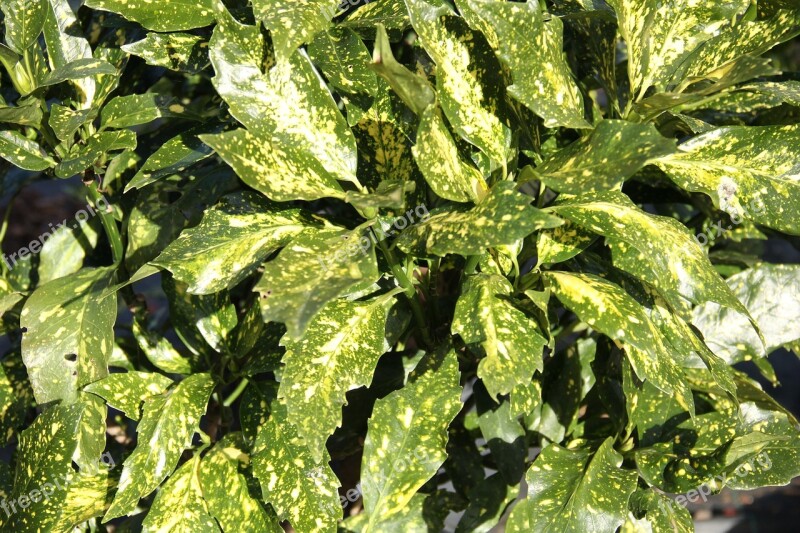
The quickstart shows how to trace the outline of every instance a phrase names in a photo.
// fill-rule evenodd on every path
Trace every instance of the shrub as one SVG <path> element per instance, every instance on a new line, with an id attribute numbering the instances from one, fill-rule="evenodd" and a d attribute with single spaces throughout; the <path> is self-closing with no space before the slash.
<path id="1" fill-rule="evenodd" d="M 771 249 L 796 247 L 800 228 L 800 87 L 783 43 L 800 33 L 800 11 L 789 1 L 611 0 L 607 1 L 377 0 L 373 2 L 237 0 L 90 0 L 75 13 L 67 0 L 1 0 L 4 28 L 0 145 L 2 194 L 7 201 L 36 181 L 82 177 L 87 206 L 16 251 L 5 243 L 0 302 L 7 348 L 0 376 L 0 423 L 11 462 L 0 462 L 3 531 L 104 531 L 110 522 L 121 531 L 279 531 L 286 522 L 298 531 L 438 531 L 457 522 L 457 531 L 485 531 L 502 522 L 507 531 L 692 531 L 684 503 L 722 489 L 785 484 L 800 473 L 798 422 L 736 364 L 751 360 L 767 379 L 777 380 L 766 355 L 781 347 L 797 350 L 800 339 L 800 267 L 764 261 Z M 31 211 L 18 197 L 7 206 L 0 235 Z"/>

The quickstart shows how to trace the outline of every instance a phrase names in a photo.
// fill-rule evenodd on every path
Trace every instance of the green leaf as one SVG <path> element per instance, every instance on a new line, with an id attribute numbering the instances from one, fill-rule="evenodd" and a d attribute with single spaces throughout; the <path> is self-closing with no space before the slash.
<path id="1" fill-rule="evenodd" d="M 632 519 L 629 515 L 628 521 L 620 533 L 644 531 L 666 531 L 674 533 L 694 533 L 695 530 L 691 515 L 684 506 L 676 505 L 666 496 L 650 488 L 646 490 L 638 490 L 631 496 L 630 506 L 636 515 L 645 515 L 639 520 Z"/>
<path id="2" fill-rule="evenodd" d="M 487 478 L 468 493 L 469 504 L 460 520 L 456 529 L 456 533 L 484 533 L 492 530 L 493 526 L 499 522 L 509 504 L 515 500 L 519 491 L 519 486 L 508 486 L 502 476 L 496 473 Z"/>
<path id="3" fill-rule="evenodd" d="M 749 4 L 748 0 L 732 0 L 724 3 L 712 2 L 696 2 L 689 0 L 670 0 L 665 4 L 652 0 L 609 0 L 617 14 L 620 32 L 627 42 L 628 68 L 631 90 L 638 100 L 651 85 L 663 91 L 677 69 L 695 49 L 731 23 L 737 15 L 742 14 Z"/>
<path id="4" fill-rule="evenodd" d="M 108 405 L 122 412 L 129 418 L 139 421 L 142 402 L 149 398 L 161 395 L 173 384 L 172 380 L 160 374 L 146 372 L 130 371 L 123 373 L 115 373 L 86 386 L 83 390 L 97 395 L 103 398 Z"/>
<path id="5" fill-rule="evenodd" d="M 179 353 L 168 339 L 157 333 L 144 329 L 138 320 L 134 320 L 132 327 L 132 332 L 139 348 L 144 354 L 147 359 L 158 369 L 168 373 L 179 374 L 190 374 L 192 370 L 192 362 Z"/>
<path id="6" fill-rule="evenodd" d="M 102 467 L 76 472 L 71 465 L 71 458 L 78 445 L 77 437 L 84 407 L 78 403 L 70 405 L 55 405 L 39 415 L 32 425 L 20 435 L 18 454 L 20 459 L 17 463 L 12 499 L 17 500 L 9 502 L 8 507 L 16 510 L 3 525 L 3 529 L 18 531 L 68 531 L 89 519 L 102 514 L 108 489 L 107 474 Z M 24 496 L 29 504 L 24 509 L 18 499 Z M 20 509 L 11 506 L 15 503 L 20 504 Z"/>
<path id="7" fill-rule="evenodd" d="M 125 188 L 125 193 L 136 188 L 141 188 L 163 178 L 183 172 L 189 167 L 209 157 L 213 154 L 212 148 L 202 142 L 199 137 L 202 134 L 209 134 L 218 133 L 222 130 L 222 126 L 218 124 L 211 124 L 190 129 L 166 141 L 147 159 Z"/>
<path id="8" fill-rule="evenodd" d="M 705 342 L 713 352 L 728 364 L 759 358 L 783 346 L 790 346 L 800 339 L 800 268 L 796 265 L 782 265 L 760 264 L 728 278 L 727 282 L 734 294 L 749 311 L 753 319 L 757 322 L 766 342 L 766 353 L 757 335 L 748 325 L 747 317 L 731 309 L 710 302 L 697 307 L 693 312 L 692 322 L 701 332 Z"/>
<path id="9" fill-rule="evenodd" d="M 332 228 L 321 230 L 307 230 L 296 237 L 272 260 L 264 264 L 264 274 L 254 289 L 261 294 L 260 303 L 264 320 L 285 323 L 290 339 L 300 339 L 310 319 L 330 301 L 342 295 L 349 290 L 368 287 L 380 277 L 375 256 L 373 241 L 360 231 L 350 232 Z"/>
<path id="10" fill-rule="evenodd" d="M 145 400 L 143 416 L 137 428 L 137 446 L 124 462 L 124 468 L 120 478 L 118 490 L 111 505 L 104 516 L 104 521 L 130 514 L 136 507 L 140 498 L 147 496 L 157 488 L 175 468 L 182 453 L 190 446 L 201 416 L 205 414 L 208 400 L 214 386 L 214 381 L 209 374 L 193 374 L 162 395 L 154 396 Z"/>
<path id="11" fill-rule="evenodd" d="M 28 139 L 16 131 L 8 130 L 0 130 L 0 156 L 14 165 L 25 170 L 37 171 L 41 171 L 55 166 L 55 161 L 43 152 L 37 143 Z"/>
<path id="12" fill-rule="evenodd" d="M 61 69 L 69 69 L 68 65 L 76 61 L 89 59 L 93 58 L 92 50 L 87 40 L 83 37 L 78 20 L 68 0 L 46 0 L 47 13 L 44 28 L 44 36 L 49 64 L 52 71 L 57 71 Z M 95 79 L 91 77 L 74 80 L 82 96 L 81 109 L 89 108 L 94 100 L 97 87 Z"/>
<path id="13" fill-rule="evenodd" d="M 239 470 L 239 464 L 248 460 L 235 438 L 236 434 L 230 434 L 217 443 L 211 451 L 203 458 L 199 471 L 199 478 L 203 496 L 209 512 L 219 523 L 224 532 L 282 533 L 282 529 L 273 515 L 267 512 L 259 500 L 250 493 L 247 478 Z"/>
<path id="14" fill-rule="evenodd" d="M 659 389 L 675 395 L 687 411 L 693 407 L 692 395 L 660 332 L 640 305 L 618 285 L 594 275 L 560 272 L 546 272 L 545 277 L 550 282 L 554 294 L 570 309 L 592 328 L 623 343 L 630 362 L 639 378 L 650 382 Z"/>
<path id="15" fill-rule="evenodd" d="M 457 147 L 445 124 L 438 107 L 430 106 L 423 111 L 420 119 L 416 145 L 412 147 L 413 156 L 418 166 L 434 193 L 443 198 L 459 202 L 476 201 L 486 193 L 487 186 L 480 172 L 472 165 L 463 160 L 459 155 Z"/>
<path id="16" fill-rule="evenodd" d="M 277 0 L 253 0 L 253 7 L 254 13 L 257 19 L 263 22 L 265 27 L 270 30 L 276 55 L 280 59 L 290 57 L 295 50 L 301 45 L 310 43 L 315 35 L 328 27 L 332 18 L 336 14 L 339 0 L 300 0 L 288 3 L 281 2 Z"/>
<path id="17" fill-rule="evenodd" d="M 539 229 L 559 226 L 562 221 L 531 206 L 531 198 L 515 190 L 513 182 L 500 182 L 492 188 L 488 195 L 476 206 L 471 209 L 450 209 L 434 214 L 423 222 L 413 225 L 401 233 L 396 242 L 397 246 L 407 253 L 418 252 L 441 256 L 451 253 L 466 255 L 483 254 L 487 248 L 503 245 L 509 245 Z"/>
<path id="18" fill-rule="evenodd" d="M 108 132 L 102 131 L 94 134 L 86 141 L 86 145 L 80 148 L 76 153 L 60 162 L 54 171 L 59 178 L 69 178 L 96 164 L 101 159 L 107 157 L 109 152 L 136 148 L 137 138 L 135 132 L 128 130 L 117 130 Z"/>
<path id="19" fill-rule="evenodd" d="M 623 524 L 627 515 L 628 500 L 636 488 L 637 473 L 633 471 L 621 468 L 622 456 L 613 449 L 613 438 L 607 438 L 595 453 L 585 449 L 570 450 L 555 444 L 548 445 L 536 459 L 526 475 L 528 486 L 528 497 L 515 506 L 508 520 L 507 529 L 511 533 L 533 531 L 549 532 L 553 531 L 574 532 L 597 531 L 614 531 Z"/>
<path id="20" fill-rule="evenodd" d="M 73 143 L 75 134 L 82 125 L 96 116 L 97 109 L 89 109 L 77 111 L 70 109 L 69 107 L 53 104 L 50 109 L 49 125 L 53 128 L 54 132 L 58 138 L 69 146 Z"/>
<path id="21" fill-rule="evenodd" d="M 285 406 L 275 400 L 271 406 L 270 418 L 266 424 L 260 428 L 256 447 L 259 451 L 253 457 L 253 471 L 262 486 L 263 499 L 274 507 L 280 520 L 287 520 L 297 531 L 322 531 L 333 530 L 341 514 L 337 490 L 339 482 L 328 464 L 329 457 L 327 451 L 323 451 L 323 460 L 315 461 L 303 439 L 299 437 L 295 428 L 288 420 Z"/>
<path id="22" fill-rule="evenodd" d="M 537 237 L 537 265 L 553 264 L 566 261 L 578 255 L 597 240 L 597 236 L 570 221 L 558 227 L 540 232 Z"/>
<path id="23" fill-rule="evenodd" d="M 361 93 L 371 95 L 377 91 L 377 81 L 375 72 L 369 68 L 371 56 L 366 46 L 354 31 L 340 27 L 333 27 L 321 32 L 309 43 L 308 52 L 310 57 L 326 75 L 330 84 L 342 93 L 350 94 Z"/>
<path id="24" fill-rule="evenodd" d="M 117 71 L 115 67 L 106 61 L 92 58 L 77 59 L 58 67 L 47 75 L 40 83 L 41 86 L 55 85 L 64 81 L 77 80 L 99 74 L 116 74 Z"/>
<path id="25" fill-rule="evenodd" d="M 207 211 L 199 225 L 187 230 L 154 260 L 153 264 L 169 269 L 178 280 L 188 284 L 190 292 L 194 294 L 210 294 L 232 287 L 251 274 L 272 253 L 287 243 L 312 223 L 297 210 L 279 210 L 251 192 L 227 196 L 215 207 Z"/>
<path id="26" fill-rule="evenodd" d="M 4 16 L 5 30 L 5 43 L 13 50 L 21 54 L 35 43 L 42 31 L 46 15 L 45 0 L 3 0 L 0 4 Z"/>
<path id="27" fill-rule="evenodd" d="M 563 23 L 556 16 L 545 22 L 537 1 L 524 3 L 502 2 L 483 0 L 468 0 L 467 4 L 475 14 L 493 27 L 498 34 L 503 36 L 499 44 L 498 55 L 511 70 L 514 82 L 508 89 L 509 94 L 543 119 L 546 127 L 588 128 L 589 124 L 584 119 L 583 100 L 563 52 Z"/>
<path id="28" fill-rule="evenodd" d="M 264 41 L 257 27 L 240 24 L 225 10 L 218 13 L 219 20 L 210 43 L 210 55 L 216 74 L 212 81 L 218 93 L 229 104 L 229 112 L 248 129 L 249 137 L 234 132 L 231 143 L 241 145 L 235 150 L 253 153 L 267 165 L 277 165 L 277 170 L 271 170 L 272 176 L 286 190 L 290 175 L 320 172 L 329 182 L 336 179 L 356 183 L 356 144 L 352 133 L 330 94 L 304 52 L 298 51 L 279 61 L 265 73 L 262 66 Z M 308 178 L 304 177 L 293 181 L 298 185 Z M 228 159 L 232 159 L 234 151 L 230 149 Z"/>
<path id="29" fill-rule="evenodd" d="M 21 314 L 20 325 L 27 330 L 22 339 L 22 353 L 38 403 L 45 403 L 56 400 L 71 402 L 77 398 L 77 391 L 86 385 L 108 375 L 107 364 L 114 342 L 113 328 L 117 309 L 115 293 L 105 292 L 112 282 L 113 268 L 86 268 L 71 276 L 54 280 L 36 289 L 26 302 Z"/>
<path id="30" fill-rule="evenodd" d="M 347 402 L 345 395 L 350 390 L 370 385 L 377 362 L 384 351 L 384 334 L 388 312 L 395 300 L 390 293 L 366 302 L 335 300 L 324 307 L 309 323 L 300 341 L 285 341 L 286 353 L 283 358 L 284 368 L 278 396 L 283 399 L 287 407 L 288 420 L 295 426 L 300 437 L 305 440 L 315 462 L 321 461 L 327 439 L 341 423 L 341 409 Z"/>
<path id="31" fill-rule="evenodd" d="M 674 142 L 664 137 L 650 124 L 635 124 L 620 120 L 602 120 L 589 135 L 552 155 L 535 168 L 533 174 L 554 190 L 570 194 L 582 194 L 587 192 L 620 189 L 623 182 L 632 176 L 639 170 L 654 159 L 672 154 L 675 150 Z"/>
<path id="32" fill-rule="evenodd" d="M 171 33 L 167 34 L 155 33 L 148 33 L 144 39 L 128 44 L 123 45 L 121 49 L 128 53 L 143 58 L 150 65 L 163 67 L 181 72 L 196 73 L 210 65 L 208 54 L 208 40 L 203 37 L 185 33 Z"/>
<path id="33" fill-rule="evenodd" d="M 503 89 L 502 68 L 486 38 L 479 32 L 473 31 L 462 18 L 454 15 L 450 9 L 422 0 L 407 0 L 407 4 L 414 29 L 419 36 L 425 49 L 437 65 L 437 91 L 441 107 L 457 133 L 480 149 L 492 160 L 502 166 L 506 162 L 511 133 L 505 122 L 500 117 L 504 115 L 503 103 L 505 96 Z"/>
<path id="34" fill-rule="evenodd" d="M 636 207 L 624 193 L 609 191 L 572 199 L 568 203 L 554 208 L 556 214 L 611 240 L 626 259 L 622 267 L 641 279 L 650 282 L 659 289 L 674 307 L 681 308 L 680 297 L 685 298 L 694 303 L 713 301 L 746 313 L 745 309 L 712 266 L 704 252 L 684 225 L 673 218 L 651 215 Z M 615 254 L 614 263 L 619 262 Z"/>
<path id="35" fill-rule="evenodd" d="M 342 198 L 344 194 L 336 181 L 317 160 L 308 158 L 303 149 L 295 145 L 274 143 L 268 139 L 259 137 L 244 129 L 212 135 L 200 135 L 199 139 L 216 151 L 233 169 L 246 184 L 263 193 L 272 200 L 279 202 L 297 200 L 314 200 L 326 197 Z"/>
<path id="36" fill-rule="evenodd" d="M 168 103 L 170 99 L 153 93 L 139 95 L 119 96 L 114 98 L 105 105 L 101 113 L 101 129 L 114 128 L 124 128 L 148 123 L 163 116 Z"/>
<path id="37" fill-rule="evenodd" d="M 691 192 L 701 192 L 710 196 L 716 207 L 737 216 L 795 235 L 800 234 L 800 203 L 797 159 L 800 155 L 800 125 L 784 126 L 735 126 L 719 128 L 692 138 L 680 145 L 678 153 L 659 159 L 656 163 L 679 186 Z"/>
<path id="38" fill-rule="evenodd" d="M 0 123 L 4 123 L 38 127 L 42 124 L 43 114 L 40 103 L 33 100 L 22 104 L 15 107 L 4 106 L 0 106 Z"/>
<path id="39" fill-rule="evenodd" d="M 374 71 L 387 81 L 393 90 L 414 113 L 419 114 L 435 102 L 436 93 L 426 78 L 411 71 L 395 60 L 386 31 L 382 24 L 378 24 L 376 38 L 373 51 L 373 61 L 371 66 Z"/>
<path id="40" fill-rule="evenodd" d="M 453 351 L 441 350 L 426 356 L 411 374 L 405 387 L 376 402 L 369 423 L 362 462 L 362 481 L 364 505 L 368 518 L 367 530 L 382 530 L 382 524 L 403 511 L 418 490 L 435 474 L 446 458 L 447 428 L 462 407 L 460 399 L 461 391 L 457 359 Z"/>
<path id="41" fill-rule="evenodd" d="M 468 278 L 457 303 L 451 328 L 453 333 L 460 335 L 466 344 L 481 344 L 487 356 L 479 362 L 478 373 L 492 398 L 510 393 L 516 385 L 529 382 L 536 370 L 542 371 L 543 348 L 546 343 L 535 322 L 516 307 L 510 297 L 513 291 L 511 284 L 503 277 L 496 275 L 479 274 Z"/>
<path id="42" fill-rule="evenodd" d="M 171 0 L 167 3 L 151 2 L 144 0 L 87 0 L 86 5 L 93 8 L 114 12 L 151 30 L 162 32 L 193 29 L 209 25 L 214 19 L 213 0 Z"/>
<path id="43" fill-rule="evenodd" d="M 39 283 L 41 284 L 76 273 L 80 270 L 87 256 L 87 246 L 91 251 L 97 246 L 100 235 L 98 229 L 100 225 L 97 221 L 78 221 L 69 226 L 59 225 L 57 229 L 50 235 L 44 243 L 39 258 L 39 266 L 37 271 L 39 276 Z M 65 224 L 66 220 L 60 223 Z"/>
<path id="44" fill-rule="evenodd" d="M 142 525 L 142 533 L 149 533 L 171 531 L 181 528 L 197 532 L 219 532 L 220 530 L 214 519 L 209 513 L 199 478 L 199 470 L 201 466 L 201 456 L 197 455 L 181 466 L 160 489 Z"/>

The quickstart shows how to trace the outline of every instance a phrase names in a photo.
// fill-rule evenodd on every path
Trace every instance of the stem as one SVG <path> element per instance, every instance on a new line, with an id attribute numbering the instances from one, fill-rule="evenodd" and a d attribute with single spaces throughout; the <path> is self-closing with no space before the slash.
<path id="1" fill-rule="evenodd" d="M 468 257 L 464 270 L 465 275 L 472 274 L 475 270 L 482 256 L 480 255 L 473 255 Z"/>
<path id="2" fill-rule="evenodd" d="M 377 243 L 387 261 L 390 265 L 393 274 L 402 288 L 408 300 L 421 335 L 423 343 L 429 348 L 433 346 L 424 312 L 417 298 L 416 288 L 399 263 L 393 253 L 379 237 L 375 235 Z"/>
<path id="3" fill-rule="evenodd" d="M 237 387 L 222 403 L 223 407 L 230 407 L 238 398 L 242 394 L 246 387 L 249 383 L 249 379 L 245 377 L 240 381 Z"/>
<path id="4" fill-rule="evenodd" d="M 96 181 L 92 180 L 92 182 L 87 186 L 88 196 L 91 201 L 97 209 L 99 215 L 106 234 L 109 240 L 111 247 L 113 260 L 115 264 L 121 264 L 123 257 L 123 246 L 118 227 L 110 211 L 102 210 L 97 202 L 104 198 L 98 190 Z"/>
<path id="5" fill-rule="evenodd" d="M 0 228 L 0 243 L 2 243 L 5 238 L 7 232 L 10 216 L 12 209 L 13 204 L 16 194 L 9 202 L 6 209 Z M 6 273 L 7 269 L 5 260 L 0 259 L 0 270 Z M 0 254 L 2 254 L 1 250 Z"/>

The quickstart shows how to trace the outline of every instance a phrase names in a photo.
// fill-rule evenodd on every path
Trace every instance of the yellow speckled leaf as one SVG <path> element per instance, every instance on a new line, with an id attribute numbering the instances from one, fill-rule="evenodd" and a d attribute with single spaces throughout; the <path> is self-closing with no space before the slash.
<path id="1" fill-rule="evenodd" d="M 289 2 L 278 0 L 253 0 L 254 15 L 263 22 L 265 27 L 270 30 L 276 54 L 279 58 L 288 57 L 301 45 L 310 43 L 315 35 L 329 26 L 330 21 L 337 12 L 341 0 L 296 0 Z"/>
<path id="2" fill-rule="evenodd" d="M 437 91 L 440 103 L 445 114 L 457 133 L 480 149 L 495 162 L 501 165 L 505 163 L 511 132 L 499 117 L 504 98 L 502 68 L 485 37 L 481 33 L 473 31 L 461 17 L 455 16 L 451 10 L 445 7 L 439 7 L 425 0 L 407 0 L 411 21 L 427 52 L 436 63 Z"/>
<path id="3" fill-rule="evenodd" d="M 517 385 L 529 383 L 535 371 L 542 370 L 543 347 L 547 342 L 540 332 L 535 320 L 514 306 L 510 298 L 513 288 L 505 278 L 497 275 L 479 274 L 468 279 L 457 302 L 451 330 L 469 344 L 482 344 L 487 356 L 480 361 L 477 372 L 492 397 L 508 394 Z"/>
<path id="4" fill-rule="evenodd" d="M 127 416 L 134 420 L 139 420 L 142 402 L 148 398 L 162 394 L 173 382 L 168 377 L 155 373 L 130 371 L 125 373 L 114 373 L 85 387 L 84 390 L 102 397 L 108 405 L 123 412 Z"/>
<path id="5" fill-rule="evenodd" d="M 486 193 L 486 184 L 480 172 L 472 165 L 461 158 L 456 145 L 445 124 L 438 107 L 430 106 L 421 114 L 416 143 L 412 148 L 412 152 L 419 168 L 433 191 L 439 196 L 446 199 L 460 202 L 475 201 Z"/>
<path id="6" fill-rule="evenodd" d="M 616 531 L 623 523 L 627 515 L 629 497 L 636 488 L 637 475 L 635 471 L 622 467 L 622 456 L 613 449 L 613 438 L 607 438 L 594 454 L 588 449 L 568 450 L 556 444 L 549 445 L 542 451 L 526 474 L 529 495 L 515 506 L 509 518 L 506 530 L 510 533 L 526 533 L 534 531 L 542 533 L 564 533 L 607 532 Z"/>
<path id="7" fill-rule="evenodd" d="M 327 439 L 341 423 L 341 410 L 346 401 L 345 395 L 348 391 L 371 383 L 374 370 L 379 358 L 384 353 L 384 334 L 388 312 L 394 301 L 392 294 L 388 294 L 369 301 L 359 302 L 336 300 L 328 304 L 310 322 L 300 341 L 285 341 L 286 353 L 283 358 L 285 366 L 278 395 L 283 399 L 287 407 L 289 421 L 296 427 L 299 435 L 304 438 L 315 461 L 321 461 Z"/>
<path id="8" fill-rule="evenodd" d="M 253 456 L 253 472 L 261 484 L 264 500 L 274 507 L 280 519 L 286 519 L 297 531 L 305 533 L 334 531 L 337 520 L 342 516 L 337 489 L 340 483 L 328 464 L 329 456 L 325 449 L 321 461 L 315 461 L 304 441 L 299 437 L 295 428 L 288 420 L 285 406 L 275 400 L 271 406 L 270 420 L 259 431 L 256 446 L 260 451 Z"/>
<path id="9" fill-rule="evenodd" d="M 368 519 L 364 532 L 383 532 L 382 524 L 403 511 L 421 486 L 434 475 L 446 458 L 447 428 L 462 407 L 460 399 L 461 391 L 458 364 L 454 351 L 440 351 L 426 356 L 409 376 L 408 383 L 402 388 L 377 401 L 372 413 L 364 446 L 364 456 L 362 462 L 362 481 L 364 504 Z"/>
<path id="10" fill-rule="evenodd" d="M 214 15 L 212 5 L 214 0 L 171 0 L 164 2 L 149 0 L 87 0 L 86 4 L 91 7 L 118 13 L 131 20 L 140 24 L 146 28 L 161 32 L 191 29 L 208 25 L 213 21 Z"/>
<path id="11" fill-rule="evenodd" d="M 208 399 L 214 386 L 214 381 L 209 374 L 193 374 L 162 395 L 152 397 L 145 400 L 144 414 L 137 428 L 138 441 L 135 450 L 125 459 L 117 493 L 105 516 L 104 521 L 129 514 L 134 510 L 140 498 L 148 495 L 159 486 L 164 479 L 172 473 L 185 449 L 190 446 L 201 416 L 205 415 Z"/>
<path id="12" fill-rule="evenodd" d="M 545 23 L 538 1 L 532 0 L 526 3 L 504 2 L 489 0 L 467 0 L 474 13 L 492 25 L 499 36 L 501 36 L 498 54 L 511 70 L 514 83 L 508 87 L 508 93 L 543 119 L 546 127 L 561 126 L 575 128 L 588 128 L 589 124 L 584 119 L 583 100 L 563 53 L 563 23 L 555 16 Z"/>

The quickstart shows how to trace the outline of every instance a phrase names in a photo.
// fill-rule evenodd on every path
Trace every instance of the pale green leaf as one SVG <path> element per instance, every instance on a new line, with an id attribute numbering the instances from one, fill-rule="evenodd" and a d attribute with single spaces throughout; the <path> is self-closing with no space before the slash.
<path id="1" fill-rule="evenodd" d="M 141 57 L 150 65 L 163 67 L 178 71 L 193 73 L 199 72 L 210 65 L 208 54 L 208 40 L 202 37 L 185 33 L 171 33 L 165 34 L 151 32 L 143 39 L 120 47 L 127 53 Z"/>
<path id="2" fill-rule="evenodd" d="M 86 386 L 83 390 L 102 397 L 108 405 L 122 412 L 128 417 L 134 420 L 139 420 L 140 416 L 142 403 L 149 398 L 163 394 L 174 382 L 167 377 L 156 373 L 130 371 L 123 373 L 115 373 Z"/>
<path id="3" fill-rule="evenodd" d="M 119 13 L 124 17 L 143 26 L 148 29 L 160 32 L 167 32 L 179 30 L 185 30 L 207 26 L 214 20 L 213 0 L 170 0 L 166 2 L 149 2 L 145 0 L 87 0 L 86 5 L 93 8 Z"/>
<path id="4" fill-rule="evenodd" d="M 253 0 L 253 8 L 256 18 L 262 21 L 264 25 L 271 33 L 276 56 L 280 58 L 288 58 L 300 45 L 310 43 L 315 35 L 329 26 L 330 21 L 337 12 L 340 0 L 298 0 L 291 2 L 283 2 L 279 0 Z"/>

